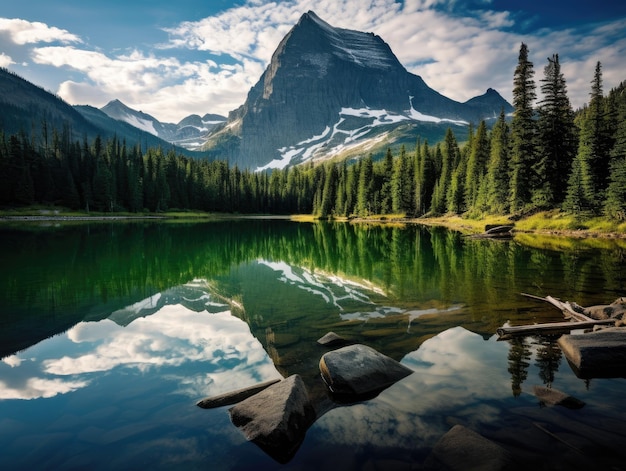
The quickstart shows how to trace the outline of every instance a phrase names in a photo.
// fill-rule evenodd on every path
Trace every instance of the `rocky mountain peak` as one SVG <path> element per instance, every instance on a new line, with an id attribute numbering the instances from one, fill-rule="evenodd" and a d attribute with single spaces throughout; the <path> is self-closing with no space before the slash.
<path id="1" fill-rule="evenodd" d="M 498 113 L 502 107 L 508 105 L 496 92 L 467 103 L 454 101 L 433 90 L 418 76 L 407 71 L 384 40 L 375 34 L 334 27 L 310 11 L 302 16 L 280 43 L 264 73 L 249 93 L 245 103 L 229 115 L 228 123 L 211 134 L 205 148 L 217 157 L 226 158 L 244 167 L 261 169 L 283 167 L 337 153 L 358 141 L 381 138 L 381 132 L 389 134 L 399 126 L 422 122 L 464 125 Z"/>

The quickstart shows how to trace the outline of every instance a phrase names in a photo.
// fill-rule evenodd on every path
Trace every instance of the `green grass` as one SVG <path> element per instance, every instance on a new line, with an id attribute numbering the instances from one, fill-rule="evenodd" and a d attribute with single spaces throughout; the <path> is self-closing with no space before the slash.
<path id="1" fill-rule="evenodd" d="M 521 220 L 516 223 L 516 229 L 522 231 L 545 232 L 560 232 L 596 234 L 626 234 L 626 222 L 613 221 L 603 217 L 584 218 L 556 210 L 553 211 L 541 212 L 528 217 Z"/>
<path id="2" fill-rule="evenodd" d="M 169 219 L 217 219 L 224 216 L 218 214 L 199 211 L 186 211 L 176 210 L 156 213 L 146 212 L 128 212 L 124 211 L 118 212 L 79 211 L 56 206 L 32 206 L 28 207 L 4 209 L 0 210 L 0 217 L 16 217 L 37 216 L 60 217 L 93 217 L 97 218 L 118 217 L 130 217 L 134 218 L 149 217 L 159 217 Z M 228 217 L 233 217 L 229 214 Z"/>

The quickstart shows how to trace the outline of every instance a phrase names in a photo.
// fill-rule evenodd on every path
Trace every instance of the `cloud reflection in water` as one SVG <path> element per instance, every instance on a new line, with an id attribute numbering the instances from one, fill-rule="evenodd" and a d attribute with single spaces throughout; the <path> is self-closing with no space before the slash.
<path id="1" fill-rule="evenodd" d="M 34 347 L 5 359 L 0 365 L 0 399 L 23 399 L 46 398 L 71 392 L 89 385 L 94 373 L 108 372 L 121 368 L 140 374 L 159 374 L 178 384 L 178 392 L 194 397 L 217 394 L 251 385 L 261 381 L 277 378 L 279 374 L 259 341 L 253 337 L 247 324 L 226 311 L 210 314 L 206 311 L 196 312 L 180 304 L 170 304 L 161 307 L 151 315 L 136 318 L 124 327 L 108 319 L 97 322 L 81 322 L 62 335 L 44 342 L 45 348 Z M 178 373 L 176 367 L 185 366 L 184 373 Z M 152 297 L 152 307 L 156 298 Z"/>
<path id="2" fill-rule="evenodd" d="M 450 426 L 449 421 L 477 422 L 486 423 L 496 419 L 498 411 L 489 405 L 490 401 L 505 400 L 511 398 L 510 379 L 506 363 L 501 363 L 508 353 L 508 343 L 485 341 L 482 337 L 461 327 L 454 327 L 422 343 L 419 349 L 408 354 L 400 362 L 415 372 L 384 391 L 376 399 L 346 407 L 334 409 L 319 419 L 315 426 L 323 430 L 320 436 L 332 443 L 353 446 L 365 446 L 369 443 L 376 443 L 382 447 L 414 449 L 424 443 L 436 441 Z"/>

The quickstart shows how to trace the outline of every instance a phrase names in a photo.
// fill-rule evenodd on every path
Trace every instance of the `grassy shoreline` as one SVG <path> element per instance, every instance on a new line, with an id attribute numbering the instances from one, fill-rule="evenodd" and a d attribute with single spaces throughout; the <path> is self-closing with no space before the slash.
<path id="1" fill-rule="evenodd" d="M 139 220 L 196 221 L 213 221 L 239 219 L 280 218 L 287 220 L 290 216 L 258 215 L 248 215 L 225 213 L 211 213 L 200 211 L 179 211 L 179 210 L 154 213 L 143 212 L 139 213 L 125 212 L 96 212 L 76 211 L 59 208 L 47 208 L 35 207 L 31 208 L 5 209 L 0 211 L 0 222 L 19 222 L 56 221 L 60 222 L 67 221 L 110 221 Z"/>
<path id="2" fill-rule="evenodd" d="M 503 225 L 514 224 L 515 234 L 533 234 L 559 236 L 574 238 L 597 238 L 626 239 L 626 222 L 612 221 L 600 217 L 590 218 L 580 218 L 557 210 L 540 212 L 520 219 L 509 216 L 489 216 L 478 219 L 471 219 L 456 215 L 448 215 L 433 217 L 407 218 L 404 214 L 373 215 L 366 218 L 334 218 L 333 220 L 342 222 L 389 225 L 420 224 L 432 226 L 443 226 L 467 234 L 483 233 L 486 225 Z M 160 213 L 134 213 L 126 212 L 106 213 L 79 211 L 71 211 L 63 208 L 51 207 L 32 207 L 0 210 L 0 222 L 73 221 L 160 220 L 198 220 L 213 221 L 233 219 L 274 218 L 288 219 L 298 222 L 315 222 L 321 220 L 315 216 L 303 214 L 287 216 L 210 213 L 199 211 L 172 211 Z"/>
<path id="3" fill-rule="evenodd" d="M 611 221 L 601 217 L 589 218 L 580 218 L 557 210 L 540 212 L 523 218 L 515 218 L 511 216 L 489 216 L 478 219 L 465 218 L 458 215 L 448 215 L 432 217 L 408 218 L 401 214 L 391 215 L 374 215 L 364 218 L 335 218 L 334 220 L 342 222 L 393 225 L 412 224 L 419 224 L 433 226 L 443 226 L 469 235 L 483 233 L 486 225 L 514 225 L 514 234 L 533 234 L 559 236 L 574 238 L 597 238 L 626 239 L 626 222 Z M 313 222 L 319 219 L 311 215 L 300 215 L 292 217 L 294 220 L 305 222 Z"/>

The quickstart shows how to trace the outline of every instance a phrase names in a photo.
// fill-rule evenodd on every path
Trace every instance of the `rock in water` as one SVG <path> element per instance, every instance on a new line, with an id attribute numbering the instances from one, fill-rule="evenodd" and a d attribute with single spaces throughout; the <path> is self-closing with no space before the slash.
<path id="1" fill-rule="evenodd" d="M 541 386 L 534 386 L 533 391 L 535 395 L 543 404 L 554 405 L 559 405 L 571 409 L 579 409 L 585 406 L 585 402 L 578 399 L 570 395 L 558 390 Z"/>
<path id="2" fill-rule="evenodd" d="M 499 445 L 477 433 L 461 425 L 455 425 L 436 444 L 426 463 L 426 469 L 453 471 L 501 471 L 514 469 L 514 464 L 509 452 Z"/>
<path id="3" fill-rule="evenodd" d="M 558 339 L 558 344 L 573 368 L 574 372 L 581 378 L 620 377 L 626 377 L 626 328 L 620 327 L 579 335 L 564 335 Z"/>
<path id="4" fill-rule="evenodd" d="M 303 440 L 307 430 L 315 419 L 315 412 L 311 403 L 304 383 L 299 375 L 292 375 L 232 407 L 229 411 L 232 423 L 240 429 L 248 440 L 254 442 L 267 453 L 280 463 L 286 463 L 293 457 Z"/>
<path id="5" fill-rule="evenodd" d="M 334 395 L 359 397 L 372 396 L 412 373 L 410 369 L 370 347 L 358 343 L 329 352 L 322 356 L 319 366 L 322 377 L 329 389 Z"/>
<path id="6" fill-rule="evenodd" d="M 318 344 L 330 347 L 333 346 L 344 345 L 348 343 L 348 341 L 334 332 L 329 332 L 319 339 L 317 341 Z"/>
<path id="7" fill-rule="evenodd" d="M 208 409 L 225 406 L 226 405 L 232 405 L 260 392 L 262 390 L 279 381 L 279 379 L 275 379 L 259 384 L 220 395 L 206 398 L 199 401 L 196 405 L 201 408 Z"/>

